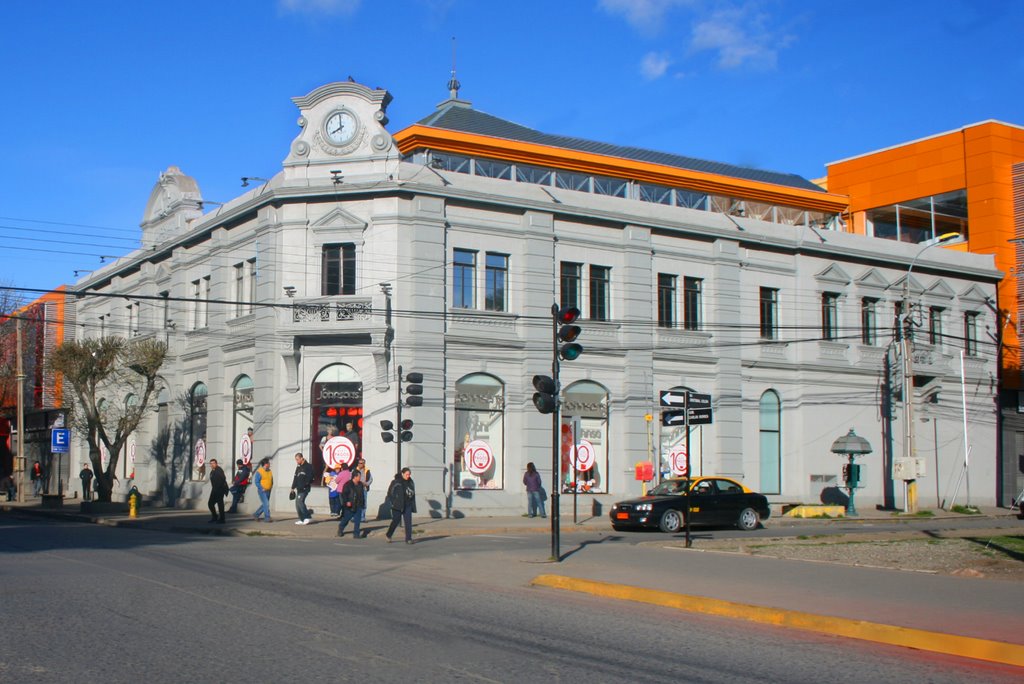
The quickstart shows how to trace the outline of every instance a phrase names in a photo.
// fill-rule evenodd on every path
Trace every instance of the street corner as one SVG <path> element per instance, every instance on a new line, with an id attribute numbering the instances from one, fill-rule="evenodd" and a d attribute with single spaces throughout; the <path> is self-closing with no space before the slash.
<path id="1" fill-rule="evenodd" d="M 747 604 L 647 588 L 552 574 L 541 574 L 529 582 L 531 586 L 583 593 L 605 598 L 631 601 L 691 612 L 736 619 L 925 651 L 1015 666 L 1024 668 L 1024 645 L 851 619 L 820 615 L 793 610 Z"/>

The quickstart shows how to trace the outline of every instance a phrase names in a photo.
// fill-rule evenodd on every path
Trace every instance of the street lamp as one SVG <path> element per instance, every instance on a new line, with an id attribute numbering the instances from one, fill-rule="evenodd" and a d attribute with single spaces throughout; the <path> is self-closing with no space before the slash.
<path id="1" fill-rule="evenodd" d="M 915 431 L 913 424 L 913 374 L 911 321 L 910 282 L 913 269 L 919 257 L 933 246 L 948 244 L 963 237 L 958 233 L 952 232 L 943 234 L 925 242 L 910 263 L 904 282 L 903 294 L 898 329 L 902 359 L 903 439 L 903 454 L 899 461 L 893 460 L 894 480 L 897 473 L 904 482 L 904 512 L 910 513 L 916 512 L 916 480 L 918 471 L 916 461 Z"/>

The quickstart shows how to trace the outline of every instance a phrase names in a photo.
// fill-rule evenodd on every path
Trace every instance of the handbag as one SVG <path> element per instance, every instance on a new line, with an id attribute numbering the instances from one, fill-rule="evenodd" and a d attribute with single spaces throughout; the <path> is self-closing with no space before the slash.
<path id="1" fill-rule="evenodd" d="M 295 500 L 296 498 L 296 493 L 293 489 L 289 494 L 289 500 Z"/>

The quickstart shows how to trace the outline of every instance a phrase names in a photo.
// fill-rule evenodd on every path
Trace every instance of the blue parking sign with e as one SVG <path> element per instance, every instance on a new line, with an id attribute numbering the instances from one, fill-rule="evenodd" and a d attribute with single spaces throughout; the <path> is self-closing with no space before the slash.
<path id="1" fill-rule="evenodd" d="M 70 440 L 70 429 L 53 429 L 51 432 L 51 451 L 54 453 L 68 453 Z"/>

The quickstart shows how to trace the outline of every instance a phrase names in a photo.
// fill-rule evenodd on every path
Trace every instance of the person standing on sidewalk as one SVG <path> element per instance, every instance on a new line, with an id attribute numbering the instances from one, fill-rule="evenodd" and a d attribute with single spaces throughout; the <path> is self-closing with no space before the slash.
<path id="1" fill-rule="evenodd" d="M 257 522 L 261 519 L 261 515 L 265 515 L 265 519 L 268 523 L 273 522 L 271 518 L 270 500 L 270 496 L 273 485 L 273 476 L 270 467 L 269 459 L 265 458 L 260 461 L 259 467 L 256 471 L 254 478 L 254 483 L 255 489 L 260 499 L 260 506 L 254 514 L 254 518 Z"/>
<path id="2" fill-rule="evenodd" d="M 361 480 L 364 491 L 364 501 L 360 516 L 360 522 L 366 522 L 366 513 L 368 505 L 368 497 L 370 486 L 373 480 L 371 471 L 366 467 L 366 463 L 364 458 L 360 456 L 358 461 L 357 469 L 361 476 Z"/>
<path id="3" fill-rule="evenodd" d="M 534 518 L 538 512 L 542 518 L 546 518 L 546 514 L 544 504 L 543 490 L 541 477 L 533 462 L 529 462 L 523 477 L 523 482 L 526 487 L 528 498 L 528 516 Z"/>
<path id="4" fill-rule="evenodd" d="M 361 473 L 354 469 L 351 473 L 351 479 L 345 484 L 341 494 L 342 506 L 342 516 L 339 526 L 337 536 L 343 538 L 345 528 L 350 520 L 354 521 L 354 528 L 353 532 L 355 539 L 360 539 L 361 513 L 364 507 L 365 501 L 364 495 L 365 491 L 361 482 Z"/>
<path id="5" fill-rule="evenodd" d="M 82 485 L 83 497 L 83 501 L 91 501 L 92 483 L 94 475 L 88 463 L 85 463 L 79 475 Z"/>
<path id="6" fill-rule="evenodd" d="M 228 512 L 231 513 L 237 513 L 238 504 L 244 500 L 244 493 L 250 482 L 250 466 L 246 464 L 239 458 L 236 462 L 236 472 L 230 490 L 232 497 L 232 502 Z"/>
<path id="7" fill-rule="evenodd" d="M 312 465 L 306 461 L 302 453 L 295 453 L 296 468 L 291 486 L 291 498 L 294 498 L 298 519 L 295 525 L 308 525 L 311 521 L 312 514 L 305 504 L 305 500 L 310 490 L 313 477 Z"/>
<path id="8" fill-rule="evenodd" d="M 412 544 L 412 531 L 411 527 L 412 513 L 416 512 L 415 497 L 415 486 L 411 476 L 411 470 L 406 466 L 397 474 L 389 487 L 388 496 L 392 509 L 392 519 L 386 535 L 389 544 L 392 540 L 393 534 L 400 523 L 404 523 L 406 544 Z"/>
<path id="9" fill-rule="evenodd" d="M 224 500 L 229 491 L 226 476 L 222 468 L 220 468 L 216 459 L 211 459 L 209 463 L 210 467 L 210 476 L 211 490 L 208 503 L 212 518 L 207 522 L 214 523 L 219 523 L 223 524 L 225 521 L 225 513 Z"/>
<path id="10" fill-rule="evenodd" d="M 30 476 L 33 487 L 33 496 L 38 497 L 40 494 L 44 481 L 43 470 L 41 465 L 38 460 L 35 460 L 31 469 Z"/>

